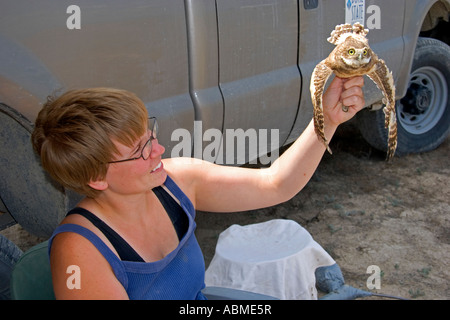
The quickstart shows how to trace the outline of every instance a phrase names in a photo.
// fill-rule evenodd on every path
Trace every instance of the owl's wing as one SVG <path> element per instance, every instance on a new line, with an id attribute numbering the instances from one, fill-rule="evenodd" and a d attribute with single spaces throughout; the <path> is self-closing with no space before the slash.
<path id="1" fill-rule="evenodd" d="M 376 65 L 376 69 L 372 73 L 368 74 L 368 77 L 373 80 L 381 91 L 382 91 L 385 98 L 383 102 L 385 106 L 383 110 L 385 115 L 385 126 L 388 130 L 388 145 L 387 160 L 391 159 L 394 155 L 397 145 L 397 123 L 396 119 L 395 98 L 395 88 L 393 76 L 383 60 L 379 59 Z"/>
<path id="2" fill-rule="evenodd" d="M 330 155 L 332 152 L 328 145 L 327 139 L 326 139 L 324 131 L 324 118 L 322 101 L 322 97 L 325 85 L 328 79 L 334 71 L 325 64 L 325 59 L 315 67 L 315 68 L 312 74 L 310 86 L 310 89 L 313 106 L 314 114 L 314 125 L 315 131 L 318 137 L 325 145 Z"/>

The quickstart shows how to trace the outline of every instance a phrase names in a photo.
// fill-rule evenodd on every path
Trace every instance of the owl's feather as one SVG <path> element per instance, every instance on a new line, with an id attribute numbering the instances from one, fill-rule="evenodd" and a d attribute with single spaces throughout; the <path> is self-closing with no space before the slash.
<path id="1" fill-rule="evenodd" d="M 349 24 L 338 25 L 328 39 L 329 42 L 336 45 L 336 47 L 325 60 L 321 61 L 315 68 L 312 74 L 310 88 L 314 111 L 314 121 L 315 131 L 320 140 L 324 143 L 330 153 L 331 153 L 324 131 L 324 117 L 323 112 L 322 97 L 325 85 L 332 73 L 342 78 L 366 75 L 375 82 L 377 86 L 383 93 L 386 106 L 383 110 L 385 114 L 385 126 L 388 130 L 388 149 L 387 158 L 391 159 L 395 152 L 397 145 L 397 129 L 395 105 L 395 89 L 393 77 L 383 60 L 378 58 L 376 54 L 370 49 L 366 36 L 369 31 L 360 24 L 356 22 L 353 26 Z M 351 48 L 353 54 L 349 53 Z"/>
<path id="2" fill-rule="evenodd" d="M 310 90 L 313 103 L 314 118 L 314 126 L 316 134 L 318 135 L 325 145 L 329 153 L 332 154 L 332 152 L 328 144 L 324 131 L 324 119 L 322 99 L 324 87 L 326 82 L 333 72 L 331 68 L 326 65 L 325 60 L 324 60 L 316 66 L 313 72 L 311 81 Z"/>
<path id="3" fill-rule="evenodd" d="M 383 110 L 385 115 L 385 128 L 388 129 L 388 151 L 387 156 L 390 160 L 394 155 L 397 145 L 397 124 L 396 120 L 395 99 L 395 89 L 393 76 L 382 59 L 379 59 L 377 63 L 377 68 L 375 68 L 373 72 L 366 75 L 375 82 L 378 88 L 382 91 L 385 98 L 383 102 L 384 102 L 385 106 Z"/>
<path id="4" fill-rule="evenodd" d="M 327 41 L 335 45 L 337 45 L 343 42 L 347 36 L 352 35 L 360 35 L 364 40 L 367 34 L 368 34 L 369 30 L 364 28 L 360 23 L 355 23 L 353 26 L 349 24 L 347 24 L 337 25 L 333 31 L 332 30 L 331 35 L 327 40 Z"/>

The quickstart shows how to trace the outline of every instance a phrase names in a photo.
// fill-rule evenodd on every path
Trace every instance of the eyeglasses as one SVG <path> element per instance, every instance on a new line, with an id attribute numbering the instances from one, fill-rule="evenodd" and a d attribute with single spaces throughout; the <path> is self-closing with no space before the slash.
<path id="1" fill-rule="evenodd" d="M 148 159 L 152 151 L 152 141 L 157 138 L 158 131 L 159 129 L 156 117 L 152 117 L 148 119 L 148 130 L 149 128 L 151 134 L 149 139 L 142 148 L 140 156 L 132 158 L 107 162 L 110 163 L 117 163 L 135 160 L 142 158 L 146 161 Z"/>

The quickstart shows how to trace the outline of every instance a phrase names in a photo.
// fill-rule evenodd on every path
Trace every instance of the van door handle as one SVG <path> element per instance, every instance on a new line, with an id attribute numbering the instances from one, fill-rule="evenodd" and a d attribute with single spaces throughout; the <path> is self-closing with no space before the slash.
<path id="1" fill-rule="evenodd" d="M 303 0 L 303 2 L 305 10 L 308 10 L 315 9 L 319 6 L 318 5 L 319 0 Z"/>

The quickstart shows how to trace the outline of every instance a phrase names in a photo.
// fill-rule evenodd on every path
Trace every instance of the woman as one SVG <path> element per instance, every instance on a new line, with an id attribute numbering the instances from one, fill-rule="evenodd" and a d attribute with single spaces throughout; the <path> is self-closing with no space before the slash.
<path id="1" fill-rule="evenodd" d="M 303 188 L 316 170 L 325 150 L 323 143 L 318 140 L 311 122 L 296 142 L 275 161 L 270 168 L 258 170 L 236 167 L 227 167 L 185 158 L 161 159 L 165 148 L 158 143 L 156 118 L 149 118 L 144 104 L 134 94 L 116 89 L 97 88 L 72 91 L 46 103 L 38 116 L 32 138 L 34 148 L 41 158 L 44 169 L 62 185 L 86 196 L 75 209 L 69 212 L 50 240 L 49 247 L 54 290 L 57 299 L 203 299 L 204 275 L 205 268 L 202 255 L 194 235 L 194 220 L 195 210 L 222 212 L 250 210 L 274 205 L 288 200 Z M 363 78 L 342 79 L 335 77 L 324 96 L 324 108 L 326 135 L 330 140 L 338 125 L 350 119 L 364 107 Z M 70 284 L 70 270 L 78 270 L 77 285 Z M 343 112 L 342 105 L 349 106 L 348 111 Z"/>

